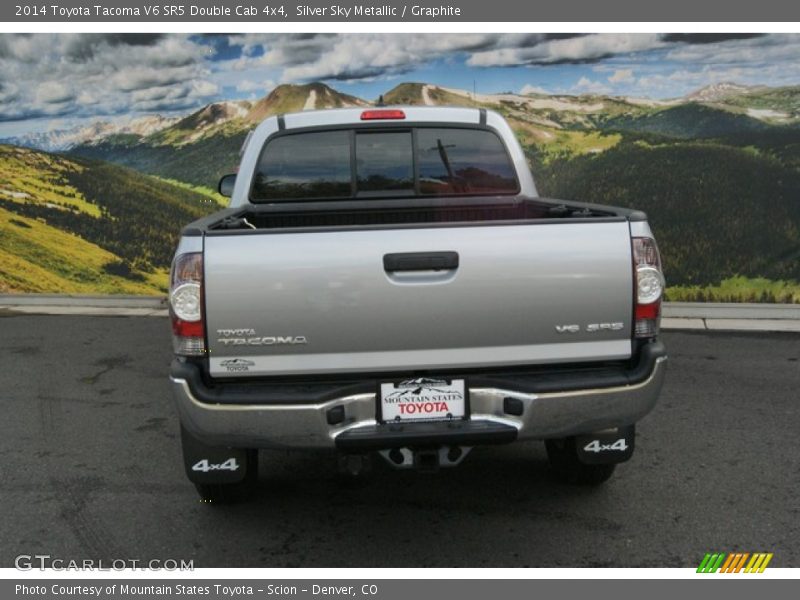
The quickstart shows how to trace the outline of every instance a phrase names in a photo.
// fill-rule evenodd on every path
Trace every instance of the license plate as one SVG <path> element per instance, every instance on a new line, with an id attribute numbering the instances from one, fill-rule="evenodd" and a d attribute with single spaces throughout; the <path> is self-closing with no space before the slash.
<path id="1" fill-rule="evenodd" d="M 399 382 L 381 383 L 379 393 L 379 404 L 383 422 L 399 421 L 462 419 L 466 416 L 466 388 L 464 379 L 447 380 L 428 378 L 419 378 Z"/>

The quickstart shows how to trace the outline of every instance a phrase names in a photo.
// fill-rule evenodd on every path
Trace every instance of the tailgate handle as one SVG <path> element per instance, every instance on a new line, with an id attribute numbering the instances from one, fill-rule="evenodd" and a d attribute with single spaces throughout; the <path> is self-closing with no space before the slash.
<path id="1" fill-rule="evenodd" d="M 384 270 L 388 272 L 411 271 L 428 271 L 453 270 L 458 268 L 459 264 L 459 256 L 457 252 L 417 252 L 415 253 L 396 253 L 384 255 L 383 260 Z"/>

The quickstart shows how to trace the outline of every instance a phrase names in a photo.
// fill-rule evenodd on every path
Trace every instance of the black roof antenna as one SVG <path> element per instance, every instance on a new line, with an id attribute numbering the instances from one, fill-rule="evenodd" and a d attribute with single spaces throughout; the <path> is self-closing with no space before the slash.
<path id="1" fill-rule="evenodd" d="M 385 106 L 383 95 L 381 94 L 378 99 L 376 105 L 376 106 L 380 107 Z"/>

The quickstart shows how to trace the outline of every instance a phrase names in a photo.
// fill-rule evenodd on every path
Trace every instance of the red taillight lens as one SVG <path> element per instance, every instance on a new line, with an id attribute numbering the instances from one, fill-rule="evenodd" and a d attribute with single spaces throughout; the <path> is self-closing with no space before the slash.
<path id="1" fill-rule="evenodd" d="M 638 338 L 652 338 L 658 334 L 660 325 L 660 311 L 664 288 L 664 279 L 662 274 L 660 257 L 656 243 L 652 238 L 638 237 L 633 239 L 633 262 L 635 282 L 634 336 Z"/>
<path id="2" fill-rule="evenodd" d="M 206 353 L 203 308 L 203 274 L 202 253 L 187 253 L 176 256 L 171 269 L 169 299 L 173 333 L 173 346 L 176 354 L 188 356 L 202 356 Z"/>
<path id="3" fill-rule="evenodd" d="M 660 312 L 660 301 L 656 302 L 642 305 L 637 303 L 636 308 L 636 319 L 658 319 Z"/>
<path id="4" fill-rule="evenodd" d="M 361 120 L 400 120 L 405 119 L 405 115 L 404 111 L 395 109 L 380 109 L 378 110 L 366 110 L 361 113 Z"/>
<path id="5" fill-rule="evenodd" d="M 198 322 L 192 322 L 184 321 L 174 316 L 173 312 L 172 326 L 173 332 L 176 336 L 202 338 L 204 337 L 204 325 L 202 321 Z"/>

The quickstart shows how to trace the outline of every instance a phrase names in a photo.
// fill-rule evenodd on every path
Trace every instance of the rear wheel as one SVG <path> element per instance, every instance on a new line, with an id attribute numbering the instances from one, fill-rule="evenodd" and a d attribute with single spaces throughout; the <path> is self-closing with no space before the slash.
<path id="1" fill-rule="evenodd" d="M 601 484 L 608 480 L 614 472 L 616 464 L 586 464 L 579 461 L 574 437 L 545 441 L 551 471 L 555 478 L 567 483 L 592 486 Z"/>

